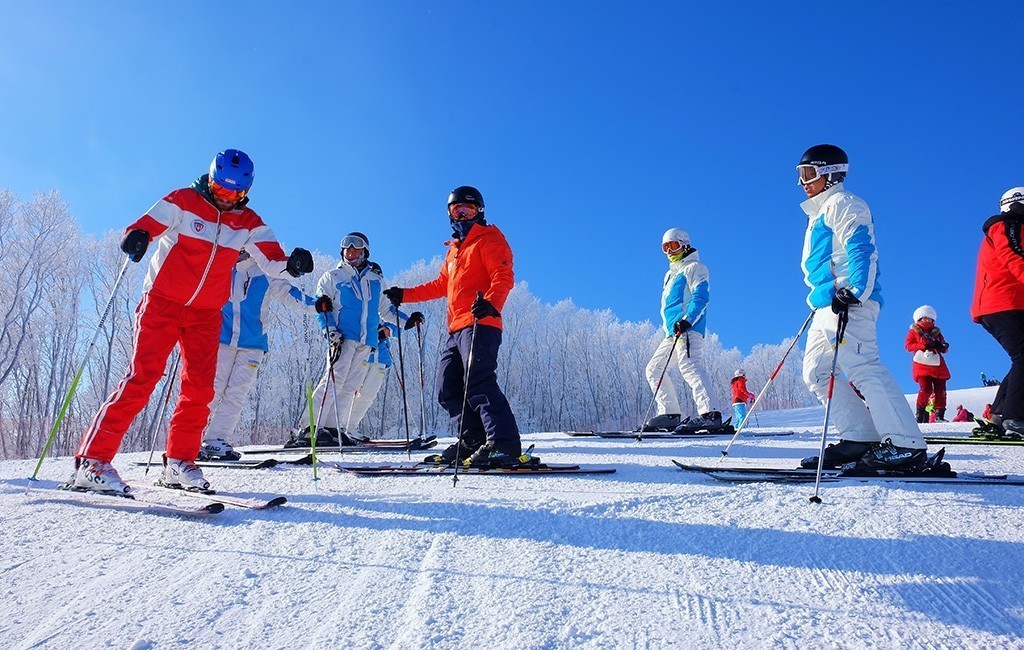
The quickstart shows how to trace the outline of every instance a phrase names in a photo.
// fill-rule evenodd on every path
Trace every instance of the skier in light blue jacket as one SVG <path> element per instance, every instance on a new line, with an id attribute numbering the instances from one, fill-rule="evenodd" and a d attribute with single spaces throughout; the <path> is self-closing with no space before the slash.
<path id="1" fill-rule="evenodd" d="M 317 296 L 329 298 L 332 308 L 318 316 L 319 322 L 330 342 L 330 355 L 322 377 L 313 393 L 314 417 L 319 424 L 317 446 L 355 445 L 360 442 L 349 437 L 343 426 L 350 411 L 355 394 L 366 375 L 366 361 L 378 344 L 379 330 L 384 319 L 393 320 L 394 316 L 390 302 L 381 298 L 386 283 L 377 266 L 368 261 L 370 252 L 368 238 L 360 232 L 351 232 L 341 240 L 342 259 L 336 268 L 328 271 L 319 279 Z M 306 447 L 311 441 L 307 417 L 305 414 L 285 447 Z M 323 397 L 330 387 L 334 393 Z M 399 322 L 407 320 L 399 316 Z"/>
<path id="2" fill-rule="evenodd" d="M 316 313 L 316 300 L 303 293 L 285 279 L 267 277 L 243 248 L 232 273 L 230 298 L 222 310 L 222 324 L 214 385 L 215 395 L 210 405 L 210 417 L 203 433 L 203 440 L 199 455 L 199 460 L 236 459 L 240 457 L 229 442 L 240 418 L 246 399 L 268 350 L 268 337 L 264 328 L 272 297 L 296 313 Z"/>
<path id="3" fill-rule="evenodd" d="M 915 469 L 923 467 L 927 459 L 926 445 L 903 392 L 879 358 L 876 323 L 883 302 L 879 280 L 878 258 L 872 216 L 866 203 L 842 186 L 849 167 L 847 154 L 837 146 L 825 144 L 807 149 L 797 167 L 798 180 L 808 198 L 801 205 L 808 218 L 802 260 L 805 282 L 810 289 L 807 302 L 814 311 L 803 359 L 803 380 L 823 404 L 827 399 L 839 319 L 847 319 L 844 341 L 838 346 L 837 369 L 865 396 L 862 401 L 846 381 L 835 381 L 831 406 L 832 421 L 841 439 L 825 450 L 823 465 L 831 469 L 855 461 L 871 469 Z M 818 457 L 805 459 L 804 466 L 817 468 Z"/>
<path id="4" fill-rule="evenodd" d="M 705 430 L 718 430 L 723 427 L 720 410 L 714 409 L 708 388 L 710 384 L 702 363 L 704 340 L 706 332 L 706 312 L 710 299 L 708 268 L 699 260 L 698 252 L 691 244 L 689 235 L 681 229 L 671 228 L 663 235 L 662 248 L 669 261 L 669 268 L 664 280 L 661 309 L 665 338 L 659 345 L 646 368 L 646 376 L 655 395 L 657 415 L 644 424 L 644 430 L 674 430 L 683 433 Z M 681 423 L 681 408 L 673 381 L 667 373 L 662 374 L 672 355 L 675 355 L 679 372 L 691 389 L 698 415 Z"/>

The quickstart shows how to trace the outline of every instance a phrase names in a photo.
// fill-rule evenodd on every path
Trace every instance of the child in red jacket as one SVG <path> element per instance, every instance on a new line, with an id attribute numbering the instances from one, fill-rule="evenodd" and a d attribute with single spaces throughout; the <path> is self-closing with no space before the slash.
<path id="1" fill-rule="evenodd" d="M 916 416 L 919 423 L 929 422 L 927 408 L 930 399 L 934 399 L 935 422 L 945 422 L 946 394 L 946 381 L 951 377 L 942 355 L 947 351 L 949 346 L 939 328 L 935 325 L 936 311 L 932 306 L 924 305 L 914 311 L 914 322 L 906 336 L 905 346 L 908 351 L 914 353 L 912 368 L 913 378 L 919 385 Z"/>
<path id="2" fill-rule="evenodd" d="M 747 403 L 753 401 L 756 396 L 748 391 L 744 371 L 740 369 L 735 372 L 733 379 L 731 380 L 732 400 L 734 412 L 734 426 L 738 428 L 742 426 L 747 414 Z"/>

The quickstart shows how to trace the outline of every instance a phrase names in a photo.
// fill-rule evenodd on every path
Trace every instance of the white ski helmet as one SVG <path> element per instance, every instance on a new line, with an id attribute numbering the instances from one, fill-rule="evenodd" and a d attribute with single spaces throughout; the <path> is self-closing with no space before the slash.
<path id="1" fill-rule="evenodd" d="M 929 318 L 934 321 L 937 320 L 937 314 L 935 309 L 929 305 L 922 305 L 914 311 L 913 316 L 914 323 L 923 318 Z"/>
<path id="2" fill-rule="evenodd" d="M 1014 187 L 1003 194 L 999 203 L 1001 212 L 1005 213 L 1010 211 L 1010 206 L 1016 203 L 1020 203 L 1024 204 L 1024 187 Z"/>
<path id="3" fill-rule="evenodd" d="M 671 242 L 679 242 L 683 248 L 687 248 L 691 246 L 690 238 L 687 232 L 678 228 L 671 228 L 665 232 L 662 239 L 662 245 Z"/>
<path id="4" fill-rule="evenodd" d="M 734 378 L 745 377 L 745 371 L 741 369 L 737 369 L 734 374 Z"/>

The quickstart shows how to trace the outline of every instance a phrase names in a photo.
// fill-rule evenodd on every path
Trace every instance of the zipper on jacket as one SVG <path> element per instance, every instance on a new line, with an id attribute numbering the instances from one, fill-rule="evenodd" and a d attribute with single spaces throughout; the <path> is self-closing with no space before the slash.
<path id="1" fill-rule="evenodd" d="M 218 246 L 220 223 L 221 225 L 222 212 L 218 209 L 218 218 L 216 224 L 216 228 L 215 237 L 212 250 L 209 259 L 195 291 L 191 298 L 185 304 L 186 307 L 190 306 L 202 289 L 216 255 Z"/>

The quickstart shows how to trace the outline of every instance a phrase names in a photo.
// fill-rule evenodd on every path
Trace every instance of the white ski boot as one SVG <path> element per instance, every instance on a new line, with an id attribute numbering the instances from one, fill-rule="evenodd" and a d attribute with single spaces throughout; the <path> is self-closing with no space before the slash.
<path id="1" fill-rule="evenodd" d="M 205 461 L 227 460 L 232 461 L 241 459 L 241 454 L 234 450 L 233 446 L 224 439 L 219 438 L 210 438 L 203 440 L 199 453 L 198 460 Z"/>
<path id="2" fill-rule="evenodd" d="M 114 467 L 109 463 L 93 459 L 81 459 L 72 480 L 68 484 L 69 488 L 86 491 L 91 491 L 121 496 L 130 497 L 131 489 L 120 477 Z"/>
<path id="3" fill-rule="evenodd" d="M 210 490 L 210 484 L 203 475 L 202 471 L 194 462 L 190 461 L 164 457 L 165 465 L 162 478 L 159 483 L 166 487 L 203 492 Z"/>

